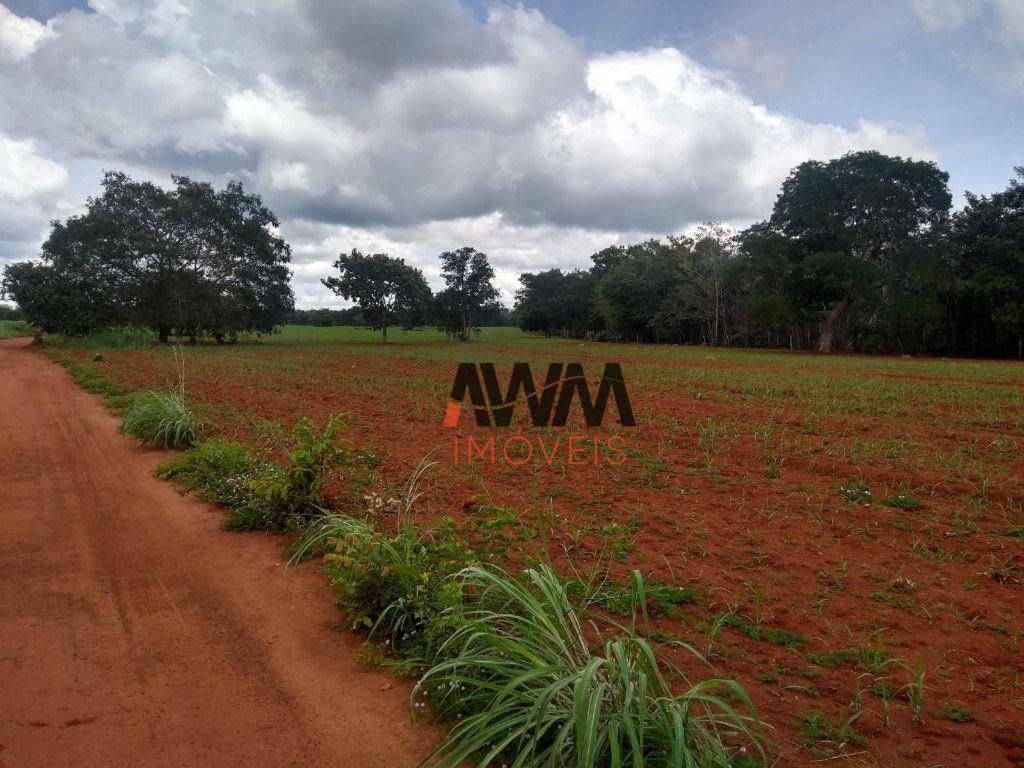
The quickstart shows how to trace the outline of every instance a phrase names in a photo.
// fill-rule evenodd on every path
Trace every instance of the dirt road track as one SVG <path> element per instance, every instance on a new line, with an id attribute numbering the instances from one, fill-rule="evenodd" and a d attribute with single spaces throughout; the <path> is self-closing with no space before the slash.
<path id="1" fill-rule="evenodd" d="M 206 504 L 183 497 L 151 473 L 162 455 L 141 449 L 116 433 L 117 421 L 96 398 L 78 389 L 63 370 L 17 340 L 0 343 L 0 768 L 150 766 L 322 766 L 400 768 L 413 765 L 429 750 L 433 734 L 410 725 L 405 688 L 383 673 L 365 671 L 351 659 L 359 641 L 325 627 L 336 618 L 329 590 L 314 569 L 284 572 L 280 541 L 268 536 L 231 534 L 218 531 L 220 515 Z"/>

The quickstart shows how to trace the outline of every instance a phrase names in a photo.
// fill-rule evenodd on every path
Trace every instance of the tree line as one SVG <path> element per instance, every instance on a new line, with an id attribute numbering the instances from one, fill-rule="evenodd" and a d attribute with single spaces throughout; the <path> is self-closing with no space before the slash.
<path id="1" fill-rule="evenodd" d="M 1024 357 L 1024 168 L 1004 191 L 988 196 L 968 194 L 965 209 L 952 214 L 947 174 L 931 163 L 859 151 L 828 162 L 808 161 L 794 169 L 784 183 L 770 217 L 737 233 L 715 224 L 704 225 L 692 235 L 610 247 L 593 255 L 590 270 L 553 270 L 521 275 L 515 310 L 522 329 L 575 338 L 809 349 L 1004 357 Z"/>
<path id="2" fill-rule="evenodd" d="M 100 196 L 88 199 L 85 213 L 53 224 L 38 261 L 16 262 L 5 267 L 0 292 L 16 300 L 19 315 L 44 332 L 80 336 L 108 327 L 128 325 L 152 329 L 164 344 L 173 336 L 195 341 L 204 336 L 227 342 L 246 332 L 269 332 L 292 319 L 330 325 L 355 322 L 381 331 L 385 342 L 389 326 L 414 327 L 432 323 L 452 337 L 466 342 L 481 325 L 507 322 L 507 311 L 499 302 L 493 270 L 485 254 L 467 246 L 440 255 L 445 288 L 435 295 L 419 270 L 388 254 L 343 253 L 334 264 L 337 273 L 321 282 L 356 306 L 348 310 L 296 311 L 290 280 L 290 248 L 278 233 L 279 221 L 257 195 L 247 194 L 237 181 L 221 190 L 183 176 L 173 176 L 173 189 L 167 191 L 150 182 L 138 182 L 119 172 L 106 172 Z"/>
<path id="3" fill-rule="evenodd" d="M 932 163 L 866 151 L 797 166 L 784 182 L 770 217 L 738 232 L 719 224 L 705 224 L 693 234 L 606 248 L 592 255 L 590 268 L 522 273 L 512 316 L 523 330 L 567 337 L 627 341 L 980 356 L 1024 357 L 1024 168 L 1004 191 L 987 196 L 968 194 L 966 207 L 953 214 L 947 174 Z M 468 246 L 439 255 L 444 288 L 433 294 L 420 270 L 389 254 L 341 253 L 324 285 L 355 306 L 342 310 L 296 310 L 289 280 L 290 249 L 278 233 L 278 221 L 257 196 L 230 182 L 223 190 L 179 176 L 170 191 L 108 171 L 101 196 L 89 199 L 85 214 L 54 223 L 38 262 L 13 263 L 4 270 L 3 292 L 14 298 L 28 322 L 46 331 L 80 335 L 105 326 L 128 324 L 152 328 L 163 342 L 171 337 L 231 339 L 247 331 L 267 332 L 287 321 L 322 325 L 361 324 L 379 330 L 385 342 L 389 328 L 434 325 L 453 338 L 466 342 L 481 326 L 508 323 L 487 255 Z"/>

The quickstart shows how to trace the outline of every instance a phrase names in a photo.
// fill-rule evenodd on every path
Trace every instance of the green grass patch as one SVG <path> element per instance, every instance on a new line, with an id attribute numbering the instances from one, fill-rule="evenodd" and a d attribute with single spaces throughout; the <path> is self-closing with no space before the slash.
<path id="1" fill-rule="evenodd" d="M 23 320 L 0 320 L 0 340 L 15 338 L 26 337 L 35 335 L 36 330 Z"/>
<path id="2" fill-rule="evenodd" d="M 863 746 L 866 742 L 866 738 L 852 727 L 861 714 L 854 715 L 841 725 L 836 725 L 822 712 L 814 710 L 801 714 L 798 719 L 799 725 L 799 743 L 811 751 L 812 755 L 818 759 L 828 759 L 841 753 L 846 745 Z"/>
<path id="3" fill-rule="evenodd" d="M 807 638 L 803 635 L 779 628 L 774 628 L 751 622 L 733 613 L 720 617 L 723 624 L 736 629 L 753 640 L 766 642 L 788 648 L 792 650 L 800 650 L 807 642 Z"/>

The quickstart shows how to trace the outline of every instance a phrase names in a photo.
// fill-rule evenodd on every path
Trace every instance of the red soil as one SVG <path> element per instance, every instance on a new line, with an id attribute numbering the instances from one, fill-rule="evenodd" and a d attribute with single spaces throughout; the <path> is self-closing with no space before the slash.
<path id="1" fill-rule="evenodd" d="M 285 573 L 280 539 L 260 535 L 240 536 L 219 531 L 219 512 L 178 492 L 152 475 L 161 453 L 144 451 L 116 433 L 118 422 L 97 399 L 76 387 L 64 371 L 18 342 L 0 342 L 0 747 L 0 767 L 21 768 L 51 766 L 380 766 L 413 766 L 430 748 L 434 735 L 410 723 L 406 687 L 381 672 L 366 671 L 352 659 L 360 641 L 326 626 L 337 619 L 329 590 L 315 567 Z"/>
<path id="2" fill-rule="evenodd" d="M 768 403 L 710 379 L 704 390 L 682 392 L 658 381 L 658 368 L 685 365 L 715 373 L 729 368 L 717 359 L 653 360 L 614 348 L 625 369 L 639 429 L 621 432 L 636 452 L 623 467 L 555 464 L 451 466 L 452 431 L 440 426 L 455 363 L 419 359 L 413 350 L 380 357 L 345 349 L 268 349 L 199 356 L 189 363 L 189 387 L 196 397 L 214 405 L 218 431 L 248 440 L 259 440 L 253 416 L 289 425 L 302 415 L 322 420 L 341 410 L 353 413 L 353 440 L 382 457 L 380 494 L 393 495 L 428 451 L 438 445 L 442 466 L 424 481 L 420 515 L 424 522 L 449 514 L 465 525 L 485 505 L 513 506 L 533 526 L 514 547 L 513 559 L 537 550 L 536 529 L 543 529 L 557 561 L 585 568 L 598 561 L 620 579 L 634 566 L 655 579 L 694 586 L 704 597 L 679 620 L 657 622 L 660 632 L 705 648 L 705 631 L 714 616 L 730 609 L 750 623 L 798 634 L 806 640 L 799 652 L 724 627 L 716 643 L 715 668 L 746 686 L 769 725 L 772 753 L 785 765 L 809 765 L 836 751 L 848 756 L 836 764 L 899 766 L 945 765 L 970 766 L 1024 765 L 1024 658 L 1021 654 L 1024 560 L 1021 539 L 1003 534 L 1020 523 L 1024 463 L 1006 424 L 1020 424 L 1020 402 L 1007 403 L 994 424 L 967 409 L 956 414 L 914 389 L 904 409 L 885 413 L 839 412 L 814 419 L 791 397 Z M 107 352 L 101 370 L 130 387 L 153 386 L 169 372 L 155 352 Z M 862 744 L 806 746 L 803 718 L 816 710 L 839 726 L 857 711 Z M 924 504 L 919 511 L 850 503 L 838 493 L 839 485 L 865 476 L 876 498 L 906 485 Z M 957 384 L 954 374 L 835 369 L 830 382 L 857 375 L 877 384 L 895 379 L 915 385 Z M 952 472 L 950 464 L 964 447 L 997 472 L 985 483 L 984 504 L 970 505 L 979 483 L 968 473 Z M 919 659 L 927 670 L 923 723 L 916 724 L 903 687 Z M 895 457 L 854 458 L 849 446 L 883 441 L 909 447 Z M 835 666 L 815 662 L 813 654 L 879 650 L 880 665 L 848 659 Z M 713 452 L 701 444 L 700 427 L 710 418 L 732 430 Z M 794 371 L 759 362 L 746 365 L 748 372 L 774 375 L 783 386 Z M 482 440 L 498 431 L 478 430 L 465 410 L 456 435 Z M 600 346 L 571 351 L 589 367 L 608 354 Z M 766 477 L 766 461 L 778 449 L 781 478 Z M 620 559 L 608 554 L 609 538 L 626 536 Z M 772 440 L 759 443 L 752 428 L 771 423 Z M 684 654 L 666 650 L 678 663 L 705 678 Z M 1006 385 L 969 379 L 962 385 L 982 390 Z M 472 356 L 491 360 L 494 349 L 478 348 Z M 630 379 L 632 371 L 651 368 L 656 373 Z M 884 686 L 898 692 L 886 706 Z M 959 707 L 969 722 L 954 722 Z M 605 440 L 607 429 L 589 433 Z"/>

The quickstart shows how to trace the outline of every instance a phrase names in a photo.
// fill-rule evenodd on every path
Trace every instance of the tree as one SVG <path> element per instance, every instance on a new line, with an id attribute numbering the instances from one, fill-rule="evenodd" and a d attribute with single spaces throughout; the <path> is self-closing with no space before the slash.
<path id="1" fill-rule="evenodd" d="M 149 182 L 135 182 L 123 173 L 105 173 L 102 195 L 88 200 L 85 214 L 54 224 L 41 252 L 42 263 L 5 270 L 5 285 L 38 327 L 82 334 L 103 326 L 127 323 L 153 328 L 165 343 L 173 331 L 193 339 L 205 333 L 221 340 L 244 331 L 268 331 L 285 321 L 294 304 L 289 279 L 290 248 L 277 233 L 278 221 L 257 196 L 246 194 L 240 184 L 231 181 L 223 190 L 180 176 L 173 177 L 174 189 L 167 191 Z"/>
<path id="2" fill-rule="evenodd" d="M 986 197 L 968 193 L 966 207 L 954 217 L 954 236 L 958 251 L 957 271 L 961 281 L 963 302 L 967 313 L 968 330 L 975 346 L 990 354 L 1013 354 L 1024 359 L 1024 182 L 1024 167 L 1016 167 L 1017 179 L 1012 180 L 1005 191 Z"/>
<path id="3" fill-rule="evenodd" d="M 366 256 L 354 248 L 349 255 L 341 254 L 334 264 L 340 275 L 323 279 L 322 283 L 340 296 L 358 304 L 365 322 L 374 329 L 382 331 L 382 341 L 386 344 L 388 326 L 399 325 L 407 329 L 423 322 L 431 302 L 432 294 L 420 270 L 407 265 L 402 259 L 381 253 Z"/>
<path id="4" fill-rule="evenodd" d="M 100 281 L 92 281 L 88 275 L 80 276 L 60 271 L 53 266 L 25 261 L 10 264 L 5 267 L 1 293 L 14 299 L 28 322 L 46 333 L 62 333 L 70 335 L 81 335 L 101 327 L 118 324 L 123 314 L 122 309 L 109 286 Z"/>
<path id="5" fill-rule="evenodd" d="M 441 273 L 447 287 L 437 295 L 435 302 L 435 313 L 439 330 L 464 342 L 469 340 L 470 334 L 479 327 L 480 317 L 496 309 L 499 292 L 493 284 L 494 272 L 486 255 L 469 246 L 441 254 L 442 269 Z"/>
<path id="6" fill-rule="evenodd" d="M 929 162 L 887 156 L 874 151 L 852 153 L 828 162 L 808 161 L 796 167 L 784 183 L 770 219 L 771 227 L 800 245 L 807 298 L 823 306 L 818 349 L 824 353 L 832 350 L 839 321 L 851 304 L 871 289 L 890 294 L 918 240 L 946 220 L 951 203 L 947 174 Z"/>
<path id="7" fill-rule="evenodd" d="M 518 316 L 519 327 L 527 331 L 543 331 L 548 337 L 556 333 L 580 338 L 591 323 L 594 310 L 594 278 L 590 273 L 580 270 L 564 273 L 557 268 L 537 273 L 525 273 L 520 276 L 521 289 L 516 293 L 515 310 Z"/>
<path id="8" fill-rule="evenodd" d="M 621 249 L 606 249 L 595 255 L 595 274 L 600 275 L 597 284 L 597 306 L 610 333 L 614 338 L 639 341 L 649 339 L 656 342 L 680 339 L 685 333 L 684 328 L 688 323 L 689 301 L 685 294 L 687 264 L 691 256 L 691 241 L 687 238 L 669 238 L 668 243 L 653 239 Z"/>
<path id="9" fill-rule="evenodd" d="M 705 223 L 695 232 L 687 273 L 687 280 L 692 288 L 690 292 L 695 312 L 701 323 L 708 343 L 715 346 L 729 343 L 730 333 L 730 320 L 726 295 L 729 289 L 729 267 L 735 255 L 735 234 L 720 223 Z"/>

